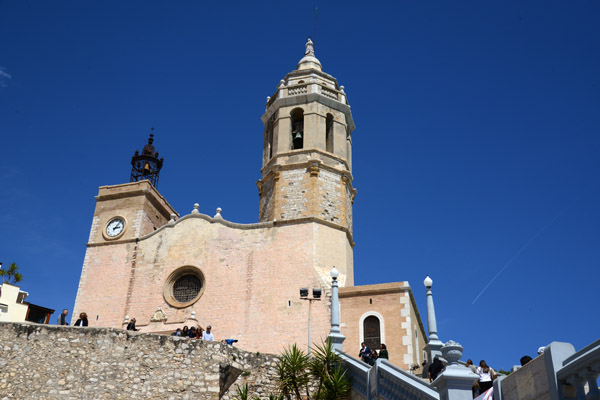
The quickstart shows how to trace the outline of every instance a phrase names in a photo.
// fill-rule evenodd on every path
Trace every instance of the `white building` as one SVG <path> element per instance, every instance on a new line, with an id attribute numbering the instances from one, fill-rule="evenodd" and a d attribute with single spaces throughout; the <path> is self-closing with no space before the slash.
<path id="1" fill-rule="evenodd" d="M 3 283 L 0 287 L 0 321 L 7 322 L 25 322 L 25 321 L 45 324 L 49 323 L 50 316 L 54 310 L 35 305 L 25 301 L 28 295 L 28 292 L 23 291 L 17 286 L 7 283 Z"/>

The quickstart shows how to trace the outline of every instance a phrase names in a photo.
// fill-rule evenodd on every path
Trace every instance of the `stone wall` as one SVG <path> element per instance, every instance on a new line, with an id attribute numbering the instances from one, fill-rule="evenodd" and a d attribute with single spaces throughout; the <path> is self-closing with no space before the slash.
<path id="1" fill-rule="evenodd" d="M 503 400 L 549 400 L 550 398 L 547 371 L 544 358 L 544 354 L 542 354 L 505 378 L 501 382 Z"/>
<path id="2" fill-rule="evenodd" d="M 236 393 L 236 385 L 242 386 L 247 383 L 252 394 L 267 398 L 269 393 L 276 393 L 276 357 L 272 355 L 246 352 L 222 343 L 124 331 L 120 329 L 65 327 L 31 324 L 0 323 L 0 399 L 226 399 L 232 399 Z"/>

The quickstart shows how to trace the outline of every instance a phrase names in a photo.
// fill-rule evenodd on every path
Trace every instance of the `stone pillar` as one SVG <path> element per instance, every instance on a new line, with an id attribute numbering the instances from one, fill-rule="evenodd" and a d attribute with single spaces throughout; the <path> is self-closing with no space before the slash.
<path id="1" fill-rule="evenodd" d="M 475 381 L 479 379 L 478 375 L 474 373 L 467 367 L 458 363 L 458 361 L 462 356 L 463 347 L 459 343 L 449 340 L 441 349 L 442 356 L 449 362 L 446 367 L 431 384 L 437 389 L 440 395 L 440 400 L 472 400 L 472 386 Z"/>
<path id="2" fill-rule="evenodd" d="M 332 343 L 333 349 L 339 352 L 342 352 L 342 344 L 346 337 L 341 333 L 340 326 L 340 306 L 338 292 L 338 285 L 337 278 L 339 274 L 338 270 L 334 266 L 331 272 L 332 282 L 331 311 L 331 326 L 330 331 L 328 336 L 328 340 Z"/>
<path id="3" fill-rule="evenodd" d="M 289 116 L 284 116 L 286 117 L 281 117 L 275 122 L 273 130 L 274 138 L 274 155 L 289 152 L 291 148 L 291 120 Z"/>
<path id="4" fill-rule="evenodd" d="M 427 344 L 425 347 L 425 351 L 427 352 L 428 364 L 431 364 L 436 355 L 441 355 L 441 350 L 444 344 L 439 339 L 437 333 L 437 326 L 434 305 L 431 287 L 432 287 L 433 281 L 427 276 L 424 282 L 426 288 L 427 304 L 427 311 L 428 331 L 429 335 Z"/>
<path id="5" fill-rule="evenodd" d="M 332 123 L 333 125 L 332 130 L 333 128 L 333 153 L 339 157 L 343 158 L 347 160 L 348 159 L 347 152 L 346 136 L 347 136 L 346 130 L 346 126 L 338 122 L 334 119 Z"/>

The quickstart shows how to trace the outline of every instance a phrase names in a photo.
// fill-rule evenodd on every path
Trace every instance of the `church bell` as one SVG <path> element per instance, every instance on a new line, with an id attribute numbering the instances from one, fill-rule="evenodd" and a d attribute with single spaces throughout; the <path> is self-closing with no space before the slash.
<path id="1" fill-rule="evenodd" d="M 296 149 L 302 148 L 303 146 L 303 132 L 301 131 L 297 131 L 299 132 L 296 132 L 293 138 L 293 147 Z"/>

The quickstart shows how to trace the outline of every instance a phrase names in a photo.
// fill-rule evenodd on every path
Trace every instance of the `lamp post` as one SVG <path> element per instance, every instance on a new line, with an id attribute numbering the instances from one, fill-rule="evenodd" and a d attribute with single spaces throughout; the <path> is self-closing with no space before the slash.
<path id="1" fill-rule="evenodd" d="M 426 287 L 427 305 L 428 337 L 428 341 L 425 347 L 428 357 L 428 364 L 433 363 L 433 358 L 437 355 L 441 355 L 441 348 L 443 347 L 443 343 L 439 339 L 437 332 L 437 326 L 433 298 L 431 289 L 433 282 L 431 278 L 427 276 L 424 281 L 424 286 Z"/>
<path id="2" fill-rule="evenodd" d="M 345 339 L 340 330 L 340 308 L 338 290 L 338 284 L 337 279 L 339 275 L 339 271 L 334 266 L 330 273 L 332 280 L 331 311 L 331 325 L 330 332 L 328 336 L 328 339 L 331 343 L 334 350 L 341 352 L 342 350 L 342 344 Z"/>
<path id="3" fill-rule="evenodd" d="M 309 292 L 308 288 L 300 288 L 300 299 L 309 301 L 308 325 L 308 356 L 310 356 L 311 352 L 311 306 L 313 301 L 321 301 L 321 292 L 322 294 L 321 288 L 313 288 L 312 292 L 314 297 L 310 298 L 308 296 L 308 292 Z"/>

